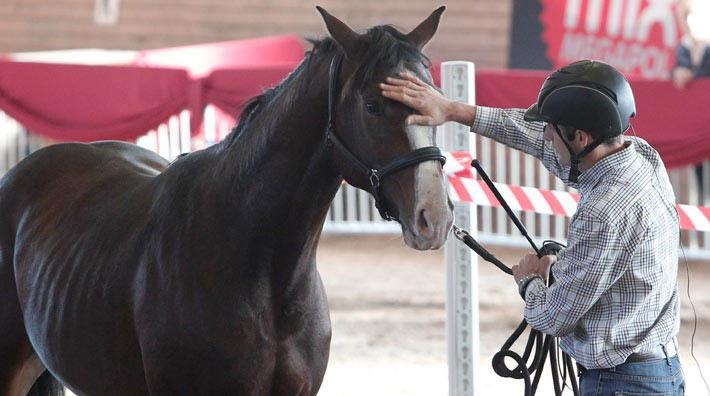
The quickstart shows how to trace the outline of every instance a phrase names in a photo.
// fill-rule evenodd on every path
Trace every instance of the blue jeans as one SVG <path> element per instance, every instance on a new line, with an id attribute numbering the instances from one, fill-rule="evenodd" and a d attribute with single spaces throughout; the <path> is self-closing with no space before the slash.
<path id="1" fill-rule="evenodd" d="M 644 362 L 625 363 L 609 369 L 587 370 L 583 372 L 580 378 L 580 390 L 581 396 L 683 396 L 685 387 L 681 366 L 678 355 L 668 358 Z"/>

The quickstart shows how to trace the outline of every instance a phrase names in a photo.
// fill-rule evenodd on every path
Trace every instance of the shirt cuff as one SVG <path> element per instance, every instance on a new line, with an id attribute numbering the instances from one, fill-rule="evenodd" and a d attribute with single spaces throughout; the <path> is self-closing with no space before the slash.
<path id="1" fill-rule="evenodd" d="M 523 299 L 525 299 L 526 291 L 529 285 L 536 280 L 538 280 L 543 281 L 542 277 L 538 274 L 532 273 L 534 274 L 529 274 L 524 277 L 518 281 L 518 289 L 519 293 Z"/>
<path id="2" fill-rule="evenodd" d="M 541 289 L 545 289 L 547 286 L 545 281 L 541 278 L 535 278 L 530 282 L 529 282 L 526 288 L 523 293 L 523 299 L 526 300 L 527 294 L 540 292 Z"/>

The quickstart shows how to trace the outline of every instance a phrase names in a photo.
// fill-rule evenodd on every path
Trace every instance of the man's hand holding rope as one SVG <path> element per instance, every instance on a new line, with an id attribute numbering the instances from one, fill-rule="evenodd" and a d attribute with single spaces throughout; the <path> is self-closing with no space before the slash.
<path id="1" fill-rule="evenodd" d="M 516 284 L 519 292 L 523 298 L 528 284 L 535 278 L 539 278 L 546 282 L 548 278 L 551 266 L 557 261 L 557 257 L 554 255 L 547 255 L 540 257 L 534 254 L 527 254 L 520 260 L 519 264 L 511 267 Z"/>

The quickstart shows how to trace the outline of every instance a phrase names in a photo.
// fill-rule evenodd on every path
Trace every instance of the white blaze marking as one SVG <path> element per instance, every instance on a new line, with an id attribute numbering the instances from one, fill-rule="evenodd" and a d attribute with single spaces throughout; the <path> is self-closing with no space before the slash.
<path id="1" fill-rule="evenodd" d="M 446 188 L 443 175 L 439 167 L 439 162 L 435 160 L 427 160 L 416 165 L 414 182 L 415 186 L 414 206 L 412 209 L 415 211 L 419 210 L 419 205 L 425 203 L 431 214 L 435 214 L 436 218 L 429 217 L 429 221 L 434 222 L 430 225 L 440 225 L 445 220 L 439 217 L 447 212 Z M 408 140 L 412 150 L 431 146 L 435 146 L 434 137 L 434 127 L 417 125 L 409 125 L 405 129 Z M 404 70 L 414 75 L 421 76 L 427 74 L 423 69 L 420 73 L 410 70 Z M 416 221 L 417 213 L 412 213 L 412 221 Z"/>
<path id="2" fill-rule="evenodd" d="M 441 183 L 441 178 L 432 176 L 440 173 L 438 169 L 438 161 L 433 160 L 429 160 L 420 163 L 416 166 L 415 175 L 415 201 L 417 204 L 425 200 L 428 193 L 442 190 Z M 433 135 L 433 128 L 428 126 L 411 125 L 406 127 L 406 131 L 409 142 L 413 150 L 425 147 L 434 146 Z"/>

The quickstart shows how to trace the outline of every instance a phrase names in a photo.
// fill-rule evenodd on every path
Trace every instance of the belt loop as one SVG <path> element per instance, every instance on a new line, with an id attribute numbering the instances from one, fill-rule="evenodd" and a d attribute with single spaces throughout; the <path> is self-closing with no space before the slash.
<path id="1" fill-rule="evenodd" d="M 578 373 L 577 374 L 580 379 L 586 372 L 587 371 L 585 367 L 578 363 L 576 363 Z"/>
<path id="2" fill-rule="evenodd" d="M 666 360 L 668 366 L 671 366 L 670 355 L 669 357 L 668 349 L 667 347 L 668 343 L 664 344 L 661 347 L 665 356 L 665 360 Z"/>

